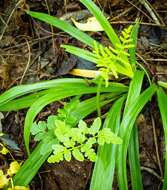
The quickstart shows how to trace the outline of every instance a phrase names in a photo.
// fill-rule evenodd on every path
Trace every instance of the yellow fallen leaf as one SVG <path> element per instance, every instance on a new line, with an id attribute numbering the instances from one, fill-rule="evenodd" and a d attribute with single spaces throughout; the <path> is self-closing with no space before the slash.
<path id="1" fill-rule="evenodd" d="M 10 163 L 10 166 L 8 170 L 7 171 L 7 175 L 12 176 L 17 173 L 20 168 L 20 164 L 16 161 L 14 161 Z"/>
<path id="2" fill-rule="evenodd" d="M 16 187 L 11 187 L 6 190 L 31 190 L 27 187 L 23 186 L 14 186 Z"/>
<path id="3" fill-rule="evenodd" d="M 0 144 L 0 152 L 1 154 L 6 155 L 9 151 L 1 142 Z"/>
<path id="4" fill-rule="evenodd" d="M 70 75 L 71 74 L 75 76 L 79 76 L 89 78 L 95 78 L 101 74 L 101 72 L 100 71 L 92 70 L 78 69 L 74 69 L 70 71 Z"/>
<path id="5" fill-rule="evenodd" d="M 8 184 L 9 180 L 6 175 L 5 176 L 2 170 L 0 170 L 0 189 L 3 189 L 4 186 Z"/>
<path id="6" fill-rule="evenodd" d="M 95 31 L 93 32 L 102 31 L 104 30 L 101 26 L 100 24 L 95 17 L 92 17 L 88 18 L 88 19 L 86 23 L 80 23 L 76 21 L 72 18 L 71 18 L 74 24 L 79 30 L 84 31 Z"/>

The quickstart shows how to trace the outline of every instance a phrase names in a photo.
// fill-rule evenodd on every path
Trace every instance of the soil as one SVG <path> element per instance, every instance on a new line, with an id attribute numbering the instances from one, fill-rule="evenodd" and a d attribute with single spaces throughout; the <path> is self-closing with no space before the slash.
<path id="1" fill-rule="evenodd" d="M 80 68 L 82 63 L 82 67 L 91 69 L 95 66 L 88 62 L 67 53 L 59 46 L 63 43 L 68 44 L 74 44 L 83 48 L 82 44 L 65 33 L 57 29 L 33 19 L 27 15 L 24 10 L 28 8 L 31 10 L 49 13 L 57 17 L 62 18 L 70 22 L 70 18 L 73 17 L 78 21 L 84 21 L 91 14 L 76 0 L 19 0 L 1 0 L 0 4 L 0 89 L 1 93 L 15 85 L 31 83 L 43 80 L 48 80 L 64 76 L 69 76 L 69 71 L 74 68 Z M 106 13 L 110 22 L 117 31 L 119 33 L 123 27 L 134 22 L 136 18 L 141 18 L 141 25 L 139 34 L 137 52 L 139 62 L 144 66 L 155 81 L 160 79 L 167 82 L 167 2 L 163 0 L 156 1 L 152 0 L 148 0 L 151 4 L 154 12 L 158 21 L 154 19 L 144 5 L 140 1 L 134 0 L 99 0 L 95 3 Z M 164 143 L 162 127 L 158 110 L 156 106 L 155 100 L 153 100 L 142 113 L 139 117 L 138 121 L 140 146 L 140 157 L 144 188 L 146 190 L 156 190 L 160 189 L 162 182 Z M 70 162 L 63 162 L 59 164 L 44 164 L 30 185 L 31 189 L 68 190 L 84 190 L 88 189 L 92 168 L 92 163 L 88 162 L 80 162 L 73 160 Z M 16 160 L 21 160 L 26 159 L 25 149 L 23 143 L 23 126 L 25 115 L 27 110 L 23 110 L 18 112 L 2 113 L 4 118 L 0 120 L 0 127 L 2 122 L 3 133 L 8 134 L 6 138 L 12 142 L 12 154 Z M 54 103 L 46 108 L 36 119 L 44 119 L 59 107 L 61 103 Z M 108 42 L 103 32 L 89 33 L 104 44 Z M 7 162 L 6 157 L 1 155 L 0 160 L 1 167 L 6 167 Z M 33 141 L 31 143 L 32 147 L 35 145 Z M 157 151 L 154 150 L 157 146 Z"/>

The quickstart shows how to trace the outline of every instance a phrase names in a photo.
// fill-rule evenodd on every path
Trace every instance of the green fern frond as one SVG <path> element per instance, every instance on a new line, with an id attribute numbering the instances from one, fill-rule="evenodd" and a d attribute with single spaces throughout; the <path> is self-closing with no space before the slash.
<path id="1" fill-rule="evenodd" d="M 132 28 L 134 26 L 130 25 L 129 27 L 124 29 L 121 33 L 120 40 L 122 43 L 116 45 L 116 48 L 110 47 L 112 46 L 106 47 L 105 47 L 99 44 L 98 45 L 96 41 L 94 41 L 94 48 L 93 52 L 96 56 L 98 61 L 96 62 L 96 66 L 98 67 L 101 72 L 101 75 L 104 79 L 106 83 L 106 87 L 108 84 L 107 80 L 108 81 L 110 77 L 110 75 L 112 75 L 116 78 L 118 78 L 118 75 L 121 74 L 125 75 L 131 78 L 133 78 L 133 74 L 134 74 L 129 60 L 130 54 L 129 56 L 128 49 L 134 46 L 132 44 L 131 34 Z"/>
<path id="2" fill-rule="evenodd" d="M 120 39 L 122 43 L 122 47 L 125 45 L 130 45 L 132 43 L 131 34 L 133 26 L 131 24 L 130 26 L 124 29 L 123 30 L 121 33 Z"/>
<path id="3" fill-rule="evenodd" d="M 104 145 L 105 143 L 109 144 L 111 143 L 116 144 L 120 144 L 122 143 L 122 139 L 114 134 L 111 130 L 112 129 L 106 128 L 100 129 L 102 124 L 101 120 L 100 118 L 96 118 L 91 126 L 89 128 L 87 125 L 83 120 L 80 121 L 78 127 L 76 128 L 70 128 L 64 124 L 66 123 L 64 121 L 63 124 L 65 130 L 62 130 L 62 126 L 58 124 L 63 122 L 61 121 L 55 120 L 57 126 L 55 129 L 55 134 L 60 144 L 56 144 L 52 145 L 53 153 L 48 159 L 48 162 L 51 163 L 59 162 L 64 160 L 69 161 L 71 160 L 72 156 L 78 161 L 82 161 L 86 158 L 93 162 L 96 161 L 97 156 L 93 147 L 94 144 Z"/>

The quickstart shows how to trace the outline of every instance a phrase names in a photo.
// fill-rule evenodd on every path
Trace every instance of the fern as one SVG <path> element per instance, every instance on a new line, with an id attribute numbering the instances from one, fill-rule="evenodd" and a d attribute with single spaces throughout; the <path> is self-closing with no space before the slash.
<path id="1" fill-rule="evenodd" d="M 96 118 L 91 126 L 89 128 L 87 125 L 82 119 L 76 128 L 74 125 L 75 118 L 71 117 L 70 113 L 75 109 L 79 101 L 78 98 L 73 100 L 64 106 L 64 108 L 58 110 L 58 115 L 52 115 L 48 117 L 47 121 L 39 121 L 38 123 L 34 123 L 31 129 L 31 133 L 36 137 L 33 138 L 37 141 L 46 141 L 41 148 L 41 155 L 45 154 L 47 151 L 52 150 L 53 154 L 48 158 L 48 162 L 51 163 L 59 162 L 64 160 L 69 161 L 71 160 L 72 156 L 77 160 L 82 161 L 85 159 L 89 159 L 91 161 L 96 161 L 97 156 L 93 147 L 95 144 L 104 145 L 105 143 L 122 144 L 122 139 L 116 136 L 109 128 L 105 128 L 100 130 L 102 124 L 100 118 Z"/>
<path id="2" fill-rule="evenodd" d="M 105 80 L 106 86 L 108 86 L 108 82 L 111 75 L 112 75 L 116 78 L 118 78 L 118 74 L 122 74 L 127 76 L 131 78 L 133 78 L 133 72 L 132 67 L 129 60 L 129 56 L 128 49 L 132 47 L 133 47 L 131 38 L 130 37 L 132 29 L 132 25 L 128 26 L 130 27 L 124 29 L 121 34 L 120 38 L 121 44 L 117 44 L 116 47 L 117 48 L 110 47 L 112 46 L 106 47 L 102 46 L 101 44 L 97 44 L 96 40 L 95 42 L 94 40 L 94 48 L 93 52 L 96 56 L 98 60 L 96 64 L 100 69 L 102 78 Z"/>
<path id="3" fill-rule="evenodd" d="M 38 123 L 34 122 L 31 129 L 31 134 L 34 135 L 34 140 L 37 141 L 43 141 L 43 144 L 40 150 L 41 155 L 43 155 L 52 150 L 52 145 L 58 142 L 54 132 L 56 125 L 55 127 L 55 122 L 58 121 L 66 123 L 67 126 L 73 127 L 73 123 L 75 123 L 75 119 L 77 119 L 71 114 L 70 113 L 75 110 L 79 102 L 79 98 L 77 97 L 75 97 L 61 109 L 58 109 L 58 114 L 56 115 L 50 115 L 47 120 L 48 121 L 39 121 Z M 62 129 L 63 131 L 63 126 Z"/>
<path id="4" fill-rule="evenodd" d="M 52 145 L 53 153 L 48 159 L 48 162 L 51 163 L 59 162 L 64 160 L 69 161 L 71 160 L 72 156 L 77 160 L 82 162 L 85 158 L 91 160 L 89 161 L 95 162 L 97 157 L 97 156 L 93 147 L 94 144 L 104 145 L 106 143 L 121 144 L 122 142 L 121 138 L 117 137 L 114 133 L 112 133 L 111 129 L 107 128 L 100 130 L 101 124 L 101 120 L 100 118 L 96 118 L 93 123 L 89 128 L 86 123 L 82 120 L 79 123 L 78 128 L 71 128 L 62 121 L 58 120 L 55 121 L 56 128 L 55 129 L 55 134 L 58 140 L 59 140 L 59 144 Z"/>

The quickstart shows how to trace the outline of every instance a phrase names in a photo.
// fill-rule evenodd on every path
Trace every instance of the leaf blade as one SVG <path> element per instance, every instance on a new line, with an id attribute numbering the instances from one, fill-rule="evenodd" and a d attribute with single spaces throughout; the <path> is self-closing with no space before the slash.
<path id="1" fill-rule="evenodd" d="M 136 54 L 137 40 L 138 33 L 140 25 L 139 26 L 138 19 L 136 23 L 134 26 L 133 26 L 131 34 L 132 44 L 133 42 L 133 47 L 131 48 L 129 48 L 130 58 L 130 62 L 134 68 L 136 64 Z"/>
<path id="2" fill-rule="evenodd" d="M 90 51 L 75 47 L 76 46 L 66 45 L 62 45 L 60 46 L 66 49 L 64 50 L 70 53 L 80 57 L 89 61 L 94 62 L 92 63 L 97 63 L 98 60 L 94 53 L 90 52 Z"/>
<path id="3" fill-rule="evenodd" d="M 27 15 L 28 14 L 33 17 L 45 22 L 62 30 L 66 32 L 75 38 L 88 45 L 91 47 L 93 47 L 94 39 L 90 37 L 90 36 L 74 27 L 72 25 L 65 21 L 61 20 L 57 18 L 44 13 L 37 12 L 31 11 L 27 11 Z"/>
<path id="4" fill-rule="evenodd" d="M 142 178 L 141 173 L 140 167 L 139 152 L 139 148 L 138 131 L 136 124 L 133 128 L 129 145 L 128 150 L 128 154 L 130 169 L 131 178 L 132 188 L 134 190 L 143 190 Z"/>
<path id="5" fill-rule="evenodd" d="M 142 93 L 131 105 L 128 110 L 124 115 L 121 123 L 120 132 L 120 137 L 124 139 L 123 140 L 124 143 L 118 147 L 118 157 L 116 165 L 117 167 L 117 173 L 119 186 L 120 190 L 128 190 L 127 178 L 126 169 L 126 159 L 128 146 L 130 138 L 130 135 L 133 128 L 133 126 L 138 115 L 142 109 L 145 105 L 150 99 L 156 91 L 157 89 L 156 85 L 152 85 Z"/>
<path id="6" fill-rule="evenodd" d="M 96 18 L 99 22 L 107 35 L 114 46 L 116 46 L 116 44 L 120 44 L 121 43 L 117 35 L 112 27 L 106 18 L 102 13 L 100 10 L 92 1 L 88 0 L 80 0 L 80 2 L 86 6 L 89 10 Z"/>
<path id="7" fill-rule="evenodd" d="M 115 163 L 116 155 L 116 151 L 117 145 L 107 144 L 103 145 L 105 146 L 99 146 L 97 156 L 98 154 L 97 160 L 96 162 L 93 170 L 93 174 L 91 180 L 90 190 L 111 190 L 114 176 Z M 120 122 L 121 110 L 125 97 L 122 97 L 116 101 L 110 110 L 105 121 L 104 126 L 106 127 L 110 127 L 115 134 L 118 134 Z M 110 152 L 110 156 L 109 154 Z"/>
<path id="8" fill-rule="evenodd" d="M 167 116 L 166 118 L 167 114 L 166 106 L 167 104 L 166 105 L 167 101 L 167 96 L 163 89 L 161 88 L 160 87 L 157 91 L 158 101 L 158 105 L 159 107 L 162 120 L 164 133 L 165 139 L 165 160 L 164 173 L 164 177 L 162 189 L 163 190 L 167 189 Z"/>

